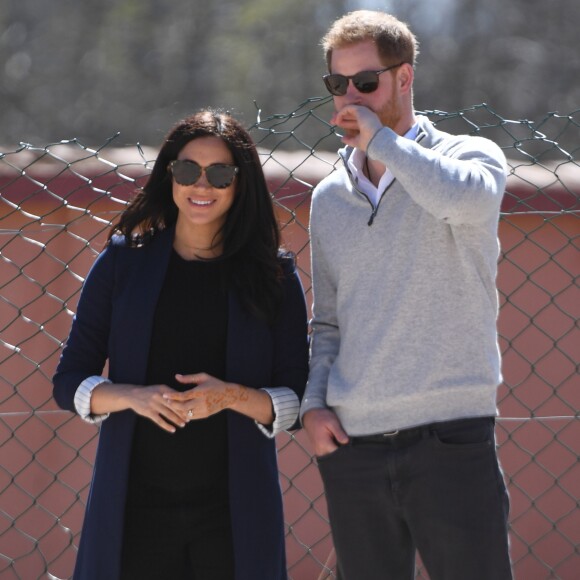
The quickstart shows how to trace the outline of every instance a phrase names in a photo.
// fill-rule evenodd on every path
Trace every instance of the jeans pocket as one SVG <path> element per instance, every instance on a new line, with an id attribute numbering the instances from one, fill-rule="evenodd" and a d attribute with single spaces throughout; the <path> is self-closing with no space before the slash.
<path id="1" fill-rule="evenodd" d="M 435 425 L 432 431 L 434 439 L 439 447 L 451 449 L 472 449 L 480 447 L 483 448 L 488 447 L 494 444 L 494 422 L 492 418 L 474 419 L 443 423 L 439 425 Z"/>
<path id="2" fill-rule="evenodd" d="M 320 456 L 315 456 L 318 464 L 326 462 L 331 460 L 337 456 L 342 449 L 346 447 L 345 445 L 340 445 L 342 446 L 338 446 L 335 450 Z"/>

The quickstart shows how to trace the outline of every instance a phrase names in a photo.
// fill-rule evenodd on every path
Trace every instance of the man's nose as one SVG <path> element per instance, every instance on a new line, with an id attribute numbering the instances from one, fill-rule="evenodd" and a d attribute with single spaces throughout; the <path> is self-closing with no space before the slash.
<path id="1" fill-rule="evenodd" d="M 348 79 L 348 83 L 346 92 L 343 98 L 344 98 L 348 104 L 361 104 L 361 93 L 357 90 L 352 81 L 352 79 Z"/>

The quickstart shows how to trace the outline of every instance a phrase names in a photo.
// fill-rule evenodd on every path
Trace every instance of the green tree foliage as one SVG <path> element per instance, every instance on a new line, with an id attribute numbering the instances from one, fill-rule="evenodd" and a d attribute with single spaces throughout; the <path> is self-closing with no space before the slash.
<path id="1" fill-rule="evenodd" d="M 542 118 L 547 111 L 571 112 L 580 104 L 580 86 L 577 81 L 580 55 L 577 49 L 577 24 L 580 20 L 579 0 L 492 0 L 390 1 L 352 0 L 173 0 L 5 0 L 0 11 L 0 144 L 10 148 L 22 140 L 38 144 L 73 137 L 97 145 L 120 130 L 122 142 L 157 145 L 170 125 L 181 116 L 207 105 L 230 109 L 250 125 L 255 121 L 258 107 L 264 116 L 291 112 L 306 99 L 326 94 L 319 78 L 325 69 L 318 41 L 331 21 L 351 8 L 384 6 L 409 23 L 422 41 L 415 88 L 416 108 L 450 111 L 486 102 L 507 118 Z"/>

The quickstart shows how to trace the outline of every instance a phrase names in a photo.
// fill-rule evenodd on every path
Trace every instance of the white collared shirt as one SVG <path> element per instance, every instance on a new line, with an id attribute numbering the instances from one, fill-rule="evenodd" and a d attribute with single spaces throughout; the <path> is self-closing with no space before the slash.
<path id="1" fill-rule="evenodd" d="M 394 180 L 394 176 L 387 166 L 386 170 L 381 177 L 377 188 L 364 174 L 364 167 L 366 160 L 366 154 L 362 150 L 355 148 L 347 163 L 350 170 L 357 184 L 357 188 L 368 197 L 375 208 L 378 205 L 380 198 L 392 182 Z M 417 137 L 419 126 L 416 122 L 403 137 L 413 140 Z"/>

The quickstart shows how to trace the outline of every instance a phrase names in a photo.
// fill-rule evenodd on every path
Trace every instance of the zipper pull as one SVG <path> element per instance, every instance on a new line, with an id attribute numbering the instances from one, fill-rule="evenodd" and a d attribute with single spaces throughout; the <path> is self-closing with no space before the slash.
<path id="1" fill-rule="evenodd" d="M 367 225 L 370 226 L 372 225 L 375 217 L 377 213 L 378 207 L 375 207 L 372 212 L 369 220 Z"/>

